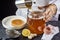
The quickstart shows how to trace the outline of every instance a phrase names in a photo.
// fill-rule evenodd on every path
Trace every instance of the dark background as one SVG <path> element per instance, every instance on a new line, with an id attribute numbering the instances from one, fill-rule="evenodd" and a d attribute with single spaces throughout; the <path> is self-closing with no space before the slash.
<path id="1" fill-rule="evenodd" d="M 15 4 L 15 0 L 0 0 L 0 19 L 1 21 L 4 17 L 12 15 L 15 15 L 15 13 L 17 9 L 16 5 Z"/>
<path id="2" fill-rule="evenodd" d="M 60 22 L 60 13 L 58 19 Z"/>

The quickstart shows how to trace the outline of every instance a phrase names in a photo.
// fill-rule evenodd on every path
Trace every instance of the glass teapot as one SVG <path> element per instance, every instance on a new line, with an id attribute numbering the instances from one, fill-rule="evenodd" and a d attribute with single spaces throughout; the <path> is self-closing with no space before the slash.
<path id="1" fill-rule="evenodd" d="M 43 14 L 45 12 L 43 12 L 37 8 L 33 9 L 30 9 L 28 15 L 27 16 L 27 20 L 28 28 L 32 33 L 37 34 L 42 34 L 43 32 L 44 27 L 45 29 L 45 22 Z"/>

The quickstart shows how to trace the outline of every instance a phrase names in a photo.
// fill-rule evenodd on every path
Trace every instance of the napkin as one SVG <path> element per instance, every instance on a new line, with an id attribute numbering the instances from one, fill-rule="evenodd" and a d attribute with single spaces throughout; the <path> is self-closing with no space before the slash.
<path id="1" fill-rule="evenodd" d="M 41 39 L 42 40 L 52 40 L 53 37 L 58 33 L 59 33 L 59 27 L 55 26 L 57 27 L 50 25 L 47 26 L 50 27 L 52 30 L 52 32 L 49 34 L 44 33 Z M 52 29 L 52 28 L 53 28 L 54 29 Z"/>

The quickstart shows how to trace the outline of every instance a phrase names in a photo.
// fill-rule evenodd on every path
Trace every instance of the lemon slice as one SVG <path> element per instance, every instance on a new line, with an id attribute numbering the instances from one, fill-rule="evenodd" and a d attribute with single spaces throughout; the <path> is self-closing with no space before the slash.
<path id="1" fill-rule="evenodd" d="M 23 29 L 22 31 L 22 35 L 26 37 L 30 36 L 31 33 L 29 29 Z"/>

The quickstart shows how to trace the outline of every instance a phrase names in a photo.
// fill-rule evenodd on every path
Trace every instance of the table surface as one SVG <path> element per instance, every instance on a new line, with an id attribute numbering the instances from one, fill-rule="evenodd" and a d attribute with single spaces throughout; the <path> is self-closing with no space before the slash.
<path id="1" fill-rule="evenodd" d="M 21 35 L 18 38 L 8 38 L 8 36 L 6 35 L 6 33 L 5 33 L 5 28 L 2 25 L 1 21 L 0 21 L 0 40 L 2 38 L 2 40 L 29 40 L 28 38 L 26 38 Z M 47 24 L 51 24 L 51 25 L 58 26 L 59 28 L 60 29 L 60 21 L 52 21 L 47 23 Z M 60 32 L 53 37 L 52 40 L 60 40 Z M 42 35 L 39 35 L 31 40 L 41 40 Z M 60 31 L 60 30 L 59 30 Z"/>

